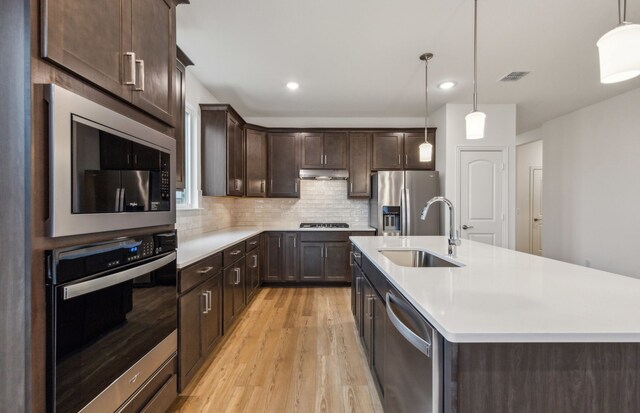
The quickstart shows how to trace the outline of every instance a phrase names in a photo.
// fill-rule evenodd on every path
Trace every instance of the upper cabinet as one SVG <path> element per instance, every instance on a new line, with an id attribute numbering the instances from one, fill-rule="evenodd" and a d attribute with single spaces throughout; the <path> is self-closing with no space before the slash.
<path id="1" fill-rule="evenodd" d="M 245 134 L 246 160 L 245 158 L 246 194 L 247 197 L 266 197 L 267 183 L 267 140 L 266 133 L 252 129 L 246 129 Z"/>
<path id="2" fill-rule="evenodd" d="M 204 196 L 244 196 L 244 146 L 243 123 L 242 118 L 228 105 L 216 104 L 201 105 L 201 137 L 202 159 L 202 190 Z"/>
<path id="3" fill-rule="evenodd" d="M 300 157 L 299 136 L 295 133 L 274 133 L 268 135 L 268 180 L 269 178 L 268 193 L 268 197 L 283 197 L 300 198 L 300 193 L 299 183 Z"/>
<path id="4" fill-rule="evenodd" d="M 419 158 L 419 145 L 425 141 L 424 132 L 410 132 L 402 133 L 398 132 L 388 133 L 373 133 L 373 155 L 372 170 L 435 170 L 435 137 L 436 129 L 431 127 L 428 131 L 428 140 L 434 147 L 432 161 L 428 162 L 421 162 Z"/>
<path id="5" fill-rule="evenodd" d="M 372 133 L 363 133 L 355 132 L 350 134 L 349 141 L 349 178 L 348 195 L 351 199 L 359 197 L 368 198 L 371 196 L 371 179 L 372 137 Z"/>
<path id="6" fill-rule="evenodd" d="M 373 158 L 372 168 L 375 170 L 401 170 L 403 167 L 403 133 L 373 133 L 373 150 L 372 152 Z"/>
<path id="7" fill-rule="evenodd" d="M 347 160 L 348 134 L 343 132 L 334 132 L 330 133 L 301 133 L 302 156 L 301 165 L 302 169 L 347 169 Z"/>
<path id="8" fill-rule="evenodd" d="M 100 87 L 125 100 L 170 125 L 175 125 L 174 85 L 175 54 L 175 7 L 171 1 L 163 0 L 43 0 L 42 39 L 42 56 L 71 71 Z"/>
<path id="9" fill-rule="evenodd" d="M 176 155 L 176 189 L 180 190 L 184 189 L 185 181 L 185 133 L 186 129 L 185 120 L 186 92 L 186 67 L 194 64 L 184 53 L 180 48 L 177 48 L 177 54 L 174 89 L 175 121 Z"/>
<path id="10" fill-rule="evenodd" d="M 404 169 L 411 170 L 435 170 L 435 129 L 432 128 L 428 129 L 427 140 L 433 147 L 432 160 L 428 162 L 421 162 L 419 155 L 419 146 L 425 142 L 425 137 L 424 132 L 409 133 L 405 133 L 404 138 Z"/>

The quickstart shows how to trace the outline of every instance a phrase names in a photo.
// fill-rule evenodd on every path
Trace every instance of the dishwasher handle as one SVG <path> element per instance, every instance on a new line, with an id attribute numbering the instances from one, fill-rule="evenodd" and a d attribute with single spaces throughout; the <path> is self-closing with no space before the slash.
<path id="1" fill-rule="evenodd" d="M 432 345 L 430 338 L 427 336 L 428 341 L 422 338 L 416 334 L 402 322 L 392 309 L 392 303 L 402 308 L 402 304 L 398 302 L 394 295 L 387 291 L 386 296 L 386 309 L 389 319 L 393 325 L 398 331 L 409 343 L 426 356 L 430 358 Z"/>

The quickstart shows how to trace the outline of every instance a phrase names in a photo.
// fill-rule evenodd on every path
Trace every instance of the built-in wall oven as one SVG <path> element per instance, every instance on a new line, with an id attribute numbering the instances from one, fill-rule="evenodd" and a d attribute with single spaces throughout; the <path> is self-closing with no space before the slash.
<path id="1" fill-rule="evenodd" d="M 48 223 L 50 237 L 55 237 L 170 224 L 175 223 L 175 139 L 61 87 L 51 84 L 45 86 L 45 94 L 49 107 L 50 161 L 50 207 Z"/>
<path id="2" fill-rule="evenodd" d="M 47 386 L 48 412 L 66 413 L 117 412 L 147 382 L 176 355 L 177 346 L 176 233 L 159 234 L 115 239 L 111 241 L 54 250 L 47 253 L 48 280 L 47 285 Z"/>

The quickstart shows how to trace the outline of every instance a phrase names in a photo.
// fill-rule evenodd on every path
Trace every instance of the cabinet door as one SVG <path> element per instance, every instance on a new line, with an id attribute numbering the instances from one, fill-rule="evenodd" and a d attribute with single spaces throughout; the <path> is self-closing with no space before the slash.
<path id="1" fill-rule="evenodd" d="M 288 197 L 299 198 L 299 180 L 300 158 L 299 140 L 297 134 L 268 134 L 268 164 L 269 186 L 268 197 Z"/>
<path id="2" fill-rule="evenodd" d="M 131 99 L 132 87 L 125 84 L 124 72 L 125 66 L 129 67 L 125 53 L 131 52 L 130 35 L 127 29 L 131 23 L 131 3 L 127 0 L 44 0 L 41 5 L 44 11 L 42 21 L 42 55 L 106 90 L 127 100 Z"/>
<path id="3" fill-rule="evenodd" d="M 179 338 L 180 378 L 181 388 L 184 388 L 196 372 L 198 366 L 202 355 L 202 318 L 207 310 L 207 300 L 206 293 L 200 288 L 196 288 L 178 299 L 179 312 Z"/>
<path id="4" fill-rule="evenodd" d="M 372 353 L 373 327 L 373 308 L 374 292 L 372 287 L 367 279 L 363 277 L 363 324 L 362 331 L 363 345 L 368 359 L 369 361 Z"/>
<path id="5" fill-rule="evenodd" d="M 350 246 L 348 242 L 327 242 L 325 245 L 325 264 L 324 273 L 326 281 L 331 281 L 348 282 L 351 278 L 350 265 L 349 267 Z"/>
<path id="6" fill-rule="evenodd" d="M 253 130 L 247 128 L 245 136 L 246 154 L 246 196 L 251 197 L 266 197 L 267 166 L 267 152 L 266 133 Z"/>
<path id="7" fill-rule="evenodd" d="M 237 272 L 234 266 L 228 266 L 223 273 L 223 333 L 227 334 L 234 320 L 234 291 L 237 280 Z"/>
<path id="8" fill-rule="evenodd" d="M 348 138 L 348 133 L 324 133 L 324 168 L 329 169 L 347 169 Z"/>
<path id="9" fill-rule="evenodd" d="M 421 170 L 435 170 L 435 130 L 428 130 L 427 141 L 433 145 L 433 154 L 431 162 L 421 162 L 419 156 L 419 146 L 425 142 L 424 133 L 406 133 L 404 139 L 404 149 L 405 153 L 404 160 L 404 169 Z"/>
<path id="10" fill-rule="evenodd" d="M 323 169 L 325 161 L 324 154 L 324 141 L 323 134 L 303 133 L 301 136 L 302 156 L 301 161 L 301 169 Z"/>
<path id="11" fill-rule="evenodd" d="M 245 258 L 242 258 L 238 263 L 234 264 L 234 269 L 237 273 L 237 279 L 234 285 L 233 309 L 234 313 L 234 319 L 244 309 L 246 301 L 245 298 L 246 269 L 245 266 Z"/>
<path id="12" fill-rule="evenodd" d="M 357 275 L 355 281 L 354 279 L 356 289 L 355 293 L 356 297 L 355 309 L 356 317 L 356 326 L 360 337 L 364 336 L 363 335 L 364 307 L 364 279 L 361 269 L 354 264 L 355 271 L 354 271 Z"/>
<path id="13" fill-rule="evenodd" d="M 239 121 L 229 114 L 227 117 L 227 194 L 233 196 L 242 196 L 244 192 L 242 185 L 242 173 L 238 174 L 238 167 L 239 163 L 238 154 L 243 152 L 241 129 Z"/>
<path id="14" fill-rule="evenodd" d="M 372 135 L 368 133 L 351 133 L 349 141 L 349 180 L 348 197 L 364 197 L 369 198 L 371 195 L 371 167 L 372 145 Z"/>
<path id="15" fill-rule="evenodd" d="M 247 254 L 246 261 L 246 270 L 245 291 L 246 301 L 248 304 L 249 301 L 257 291 L 260 281 L 260 265 L 261 261 L 260 256 L 260 248 L 257 248 Z"/>
<path id="16" fill-rule="evenodd" d="M 172 2 L 168 0 L 129 0 L 131 5 L 131 49 L 136 55 L 136 59 L 142 61 L 144 65 L 137 65 L 136 71 L 137 77 L 133 95 L 133 102 L 136 106 L 169 124 L 174 125 L 174 73 L 176 57 L 175 22 L 175 9 Z M 91 2 L 95 11 L 97 7 Z"/>
<path id="17" fill-rule="evenodd" d="M 322 281 L 324 278 L 325 265 L 324 254 L 325 244 L 321 242 L 301 242 L 300 246 L 300 277 L 301 281 Z"/>
<path id="18" fill-rule="evenodd" d="M 185 126 L 186 82 L 186 68 L 178 59 L 176 62 L 174 89 L 175 136 L 176 142 L 176 189 L 180 190 L 184 189 L 185 181 L 185 131 L 187 130 Z"/>
<path id="19" fill-rule="evenodd" d="M 238 187 L 236 195 L 239 196 L 243 196 L 245 191 L 244 170 L 244 158 L 245 154 L 244 137 L 244 130 L 241 124 L 238 122 L 235 126 L 234 137 L 235 141 L 234 146 L 234 154 L 233 152 L 235 172 L 234 173 L 235 177 L 238 181 Z"/>
<path id="20" fill-rule="evenodd" d="M 384 350 L 385 334 L 384 330 L 386 314 L 386 308 L 382 299 L 373 291 L 373 305 L 372 303 L 373 320 L 372 324 L 373 328 L 372 334 L 371 363 L 371 368 L 372 374 L 380 389 L 383 396 L 384 396 Z"/>
<path id="21" fill-rule="evenodd" d="M 297 232 L 286 232 L 283 238 L 284 250 L 283 271 L 284 277 L 284 281 L 291 282 L 299 281 L 299 255 L 298 251 L 299 247 L 298 236 Z"/>
<path id="22" fill-rule="evenodd" d="M 203 313 L 201 320 L 202 342 L 202 350 L 203 356 L 206 356 L 213 348 L 218 341 L 222 336 L 222 300 L 223 296 L 222 283 L 222 274 L 218 272 L 218 275 L 214 276 L 201 287 L 201 291 L 207 296 L 206 304 L 208 304 L 208 310 Z"/>
<path id="23" fill-rule="evenodd" d="M 283 239 L 283 233 L 277 232 L 267 232 L 263 243 L 265 247 L 265 263 L 264 280 L 268 282 L 274 282 L 283 281 L 283 260 L 284 256 Z"/>
<path id="24" fill-rule="evenodd" d="M 373 158 L 372 165 L 372 169 L 377 170 L 401 170 L 403 166 L 403 133 L 375 133 L 373 136 L 373 147 L 372 154 Z"/>

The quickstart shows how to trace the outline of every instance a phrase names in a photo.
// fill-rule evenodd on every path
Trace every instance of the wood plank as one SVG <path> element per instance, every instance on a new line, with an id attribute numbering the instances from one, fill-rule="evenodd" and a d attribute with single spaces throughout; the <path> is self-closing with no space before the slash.
<path id="1" fill-rule="evenodd" d="M 301 412 L 382 412 L 382 407 L 363 352 L 359 344 L 350 305 L 350 288 L 262 288 L 238 321 L 236 326 L 225 339 L 202 372 L 196 376 L 169 411 L 173 413 L 224 412 Z"/>

